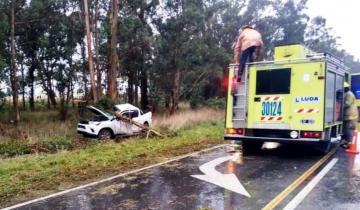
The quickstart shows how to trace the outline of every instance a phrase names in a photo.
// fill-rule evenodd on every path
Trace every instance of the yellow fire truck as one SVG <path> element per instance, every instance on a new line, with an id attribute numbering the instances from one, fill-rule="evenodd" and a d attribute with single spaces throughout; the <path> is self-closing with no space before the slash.
<path id="1" fill-rule="evenodd" d="M 238 65 L 229 65 L 229 81 L 227 98 L 225 140 L 242 140 L 243 146 L 260 147 L 263 142 L 298 143 L 308 143 L 319 146 L 325 152 L 329 150 L 331 140 L 340 140 L 342 131 L 344 91 L 343 87 L 345 74 L 348 74 L 348 69 L 342 61 L 329 54 L 323 53 L 315 53 L 301 45 L 293 45 L 275 46 L 274 61 L 247 63 L 240 82 L 233 79 L 238 70 Z M 236 89 L 232 88 L 236 82 Z"/>
<path id="2" fill-rule="evenodd" d="M 352 91 L 355 95 L 357 100 L 357 104 L 359 112 L 360 114 L 360 73 L 356 73 L 351 75 L 351 89 Z M 358 130 L 360 130 L 360 118 L 359 116 Z"/>

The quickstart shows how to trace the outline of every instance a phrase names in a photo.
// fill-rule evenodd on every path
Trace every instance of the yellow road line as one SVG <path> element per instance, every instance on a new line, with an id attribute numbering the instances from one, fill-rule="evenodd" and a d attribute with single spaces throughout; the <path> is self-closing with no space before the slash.
<path id="1" fill-rule="evenodd" d="M 298 178 L 285 189 L 272 200 L 264 207 L 263 206 L 262 210 L 272 210 L 292 192 L 298 187 L 309 177 L 320 167 L 335 153 L 338 146 L 336 146 L 333 150 L 323 157 L 318 161 L 310 168 L 306 171 Z"/>

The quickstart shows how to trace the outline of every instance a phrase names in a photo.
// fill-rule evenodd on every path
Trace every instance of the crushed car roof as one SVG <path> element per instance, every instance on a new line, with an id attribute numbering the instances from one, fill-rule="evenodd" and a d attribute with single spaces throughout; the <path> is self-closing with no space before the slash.
<path id="1" fill-rule="evenodd" d="M 128 110 L 130 109 L 134 110 L 134 109 L 138 110 L 139 108 L 131 104 L 127 103 L 123 104 L 115 105 L 116 108 L 120 111 Z"/>

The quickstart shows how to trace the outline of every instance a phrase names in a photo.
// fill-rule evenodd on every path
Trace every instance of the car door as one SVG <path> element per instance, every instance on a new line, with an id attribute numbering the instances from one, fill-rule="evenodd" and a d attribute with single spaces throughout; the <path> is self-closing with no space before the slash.
<path id="1" fill-rule="evenodd" d="M 132 124 L 121 120 L 119 119 L 117 119 L 117 128 L 118 134 L 132 135 L 133 133 L 132 128 Z M 120 114 L 125 117 L 130 118 L 131 118 L 131 114 L 129 110 L 126 110 L 120 113 Z"/>
<path id="2" fill-rule="evenodd" d="M 144 119 L 139 110 L 132 110 L 132 120 L 142 125 L 144 124 Z M 143 129 L 135 125 L 132 126 L 133 132 L 139 132 Z"/>
<path id="3" fill-rule="evenodd" d="M 126 126 L 126 122 L 120 120 L 120 119 L 116 119 L 113 121 L 115 129 L 115 134 L 117 135 L 121 135 L 126 134 L 127 131 Z"/>

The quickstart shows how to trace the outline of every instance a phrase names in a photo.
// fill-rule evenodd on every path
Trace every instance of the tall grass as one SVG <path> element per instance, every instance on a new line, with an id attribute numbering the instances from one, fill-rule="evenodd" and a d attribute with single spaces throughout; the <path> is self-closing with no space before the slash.
<path id="1" fill-rule="evenodd" d="M 175 114 L 170 116 L 169 115 L 155 116 L 153 122 L 153 127 L 161 130 L 162 129 L 173 131 L 175 131 L 185 127 L 195 125 L 204 122 L 217 122 L 222 119 L 224 118 L 224 112 L 225 111 L 221 110 L 206 108 L 200 108 L 202 109 L 193 110 L 189 109 L 181 110 Z"/>
<path id="2" fill-rule="evenodd" d="M 6 114 L 0 115 L 0 142 L 19 141 L 31 144 L 52 140 L 56 138 L 66 138 L 70 140 L 77 139 L 78 135 L 76 133 L 76 126 L 78 122 L 78 118 L 75 110 L 69 110 L 69 119 L 65 122 L 60 122 L 57 111 L 48 110 L 50 111 L 23 112 L 21 116 L 22 120 L 16 128 L 11 122 L 11 119 Z M 195 125 L 204 122 L 216 122 L 222 119 L 224 115 L 222 110 L 208 108 L 204 108 L 193 110 L 185 105 L 182 105 L 180 110 L 173 115 L 154 115 L 153 120 L 153 127 L 161 131 L 176 131 L 185 127 Z"/>
<path id="3" fill-rule="evenodd" d="M 48 111 L 23 112 L 21 116 L 21 122 L 16 126 L 11 122 L 11 118 L 7 118 L 7 116 L 0 116 L 0 142 L 15 141 L 13 140 L 25 142 L 31 144 L 50 140 L 55 137 L 59 137 L 70 138 L 74 137 L 76 133 L 76 124 L 77 122 L 76 115 L 73 111 L 69 115 L 69 120 L 65 122 L 59 122 L 58 112 L 50 110 Z"/>

